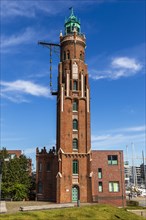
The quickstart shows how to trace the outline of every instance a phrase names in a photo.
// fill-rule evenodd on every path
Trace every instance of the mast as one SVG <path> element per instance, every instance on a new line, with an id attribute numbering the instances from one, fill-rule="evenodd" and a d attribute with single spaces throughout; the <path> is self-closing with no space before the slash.
<path id="1" fill-rule="evenodd" d="M 134 161 L 134 157 L 135 159 L 134 154 L 134 143 L 131 143 L 132 147 L 132 168 L 133 166 L 132 172 L 133 176 L 134 186 L 137 186 L 137 176 L 136 167 Z"/>

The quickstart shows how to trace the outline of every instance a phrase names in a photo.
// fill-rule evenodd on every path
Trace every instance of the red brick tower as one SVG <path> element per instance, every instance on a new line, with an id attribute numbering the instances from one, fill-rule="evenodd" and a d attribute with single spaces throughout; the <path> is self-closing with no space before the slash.
<path id="1" fill-rule="evenodd" d="M 58 69 L 58 84 L 57 107 L 57 143 L 58 163 L 57 186 L 57 203 L 74 202 L 78 200 L 82 202 L 90 202 L 92 194 L 91 191 L 91 180 L 90 176 L 91 170 L 91 159 L 90 120 L 90 90 L 88 80 L 87 64 L 85 64 L 85 52 L 86 40 L 85 36 L 81 34 L 80 23 L 76 16 L 74 14 L 71 8 L 71 14 L 69 18 L 65 21 L 65 34 L 60 33 L 60 61 Z"/>
<path id="2" fill-rule="evenodd" d="M 72 8 L 71 14 L 65 22 L 65 33 L 60 35 L 60 44 L 54 44 L 43 42 L 39 43 L 50 48 L 50 53 L 52 46 L 60 46 L 60 62 L 58 68 L 58 87 L 57 92 L 52 92 L 52 95 L 57 95 L 57 136 L 56 138 L 57 146 L 48 152 L 46 151 L 46 147 L 40 151 L 37 147 L 36 154 L 36 162 L 37 166 L 36 175 L 36 198 L 39 200 L 44 200 L 55 201 L 58 203 L 76 202 L 80 200 L 80 202 L 90 202 L 107 203 L 119 206 L 124 206 L 126 202 L 124 183 L 124 174 L 123 151 L 91 151 L 90 116 L 90 90 L 88 80 L 88 75 L 87 66 L 85 63 L 85 51 L 86 41 L 85 37 L 81 32 L 80 22 L 74 14 Z M 51 65 L 50 67 L 50 80 L 51 78 Z M 50 64 L 52 62 L 50 57 Z"/>

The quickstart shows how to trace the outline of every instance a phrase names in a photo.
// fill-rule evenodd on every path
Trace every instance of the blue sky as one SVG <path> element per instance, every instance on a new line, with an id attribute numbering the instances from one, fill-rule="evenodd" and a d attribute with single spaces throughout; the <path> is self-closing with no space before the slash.
<path id="1" fill-rule="evenodd" d="M 86 54 L 86 61 L 88 68 L 91 92 L 91 131 L 92 149 L 114 150 L 121 149 L 126 153 L 126 146 L 128 146 L 128 155 L 130 160 L 132 152 L 131 143 L 134 143 L 135 164 L 142 162 L 140 158 L 142 154 L 142 150 L 145 151 L 145 90 L 145 24 L 145 0 L 138 1 L 130 0 L 125 1 L 119 0 L 77 1 L 68 1 L 14 0 L 1 0 L 1 64 L 1 123 L 1 147 L 5 147 L 8 149 L 22 149 L 27 156 L 32 158 L 35 164 L 35 151 L 36 147 L 41 148 L 45 146 L 49 149 L 56 143 L 56 98 L 51 96 L 49 90 L 49 50 L 38 45 L 37 41 L 42 40 L 54 43 L 59 43 L 59 35 L 61 30 L 64 31 L 64 19 L 70 15 L 69 7 L 73 6 L 75 15 L 81 20 L 81 30 L 86 36 L 87 41 Z M 53 53 L 53 88 L 56 89 L 57 67 L 59 60 L 58 55 Z"/>

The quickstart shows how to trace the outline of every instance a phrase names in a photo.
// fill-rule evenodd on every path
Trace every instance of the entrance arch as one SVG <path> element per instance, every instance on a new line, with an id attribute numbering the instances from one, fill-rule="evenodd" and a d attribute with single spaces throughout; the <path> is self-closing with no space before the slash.
<path id="1" fill-rule="evenodd" d="M 79 187 L 75 185 L 72 187 L 72 202 L 77 202 L 79 199 Z"/>

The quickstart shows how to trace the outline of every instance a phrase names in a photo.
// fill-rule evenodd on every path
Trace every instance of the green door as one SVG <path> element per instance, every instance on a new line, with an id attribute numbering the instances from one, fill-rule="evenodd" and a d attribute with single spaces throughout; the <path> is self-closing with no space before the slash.
<path id="1" fill-rule="evenodd" d="M 78 188 L 74 186 L 72 189 L 72 202 L 77 202 L 78 200 Z"/>

